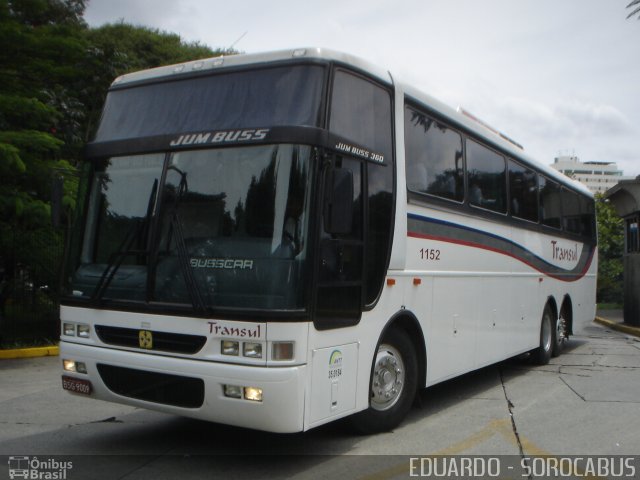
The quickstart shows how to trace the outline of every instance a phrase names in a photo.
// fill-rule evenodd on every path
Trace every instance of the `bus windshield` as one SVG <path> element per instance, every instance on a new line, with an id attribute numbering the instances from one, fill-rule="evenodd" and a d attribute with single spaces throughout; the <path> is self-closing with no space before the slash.
<path id="1" fill-rule="evenodd" d="M 311 147 L 283 144 L 218 149 L 194 150 L 171 153 L 113 157 L 96 166 L 91 185 L 84 233 L 71 283 L 73 296 L 99 300 L 153 302 L 187 305 L 197 310 L 210 311 L 227 308 L 298 310 L 304 308 L 307 263 L 311 175 Z"/>

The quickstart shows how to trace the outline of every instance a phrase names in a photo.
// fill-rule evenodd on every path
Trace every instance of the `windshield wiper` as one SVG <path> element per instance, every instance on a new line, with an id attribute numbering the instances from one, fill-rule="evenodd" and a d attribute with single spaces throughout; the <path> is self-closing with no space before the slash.
<path id="1" fill-rule="evenodd" d="M 174 210 L 171 219 L 171 226 L 175 236 L 175 240 L 178 256 L 179 265 L 186 283 L 188 293 L 193 307 L 195 311 L 202 314 L 208 311 L 198 284 L 194 276 L 192 268 L 190 266 L 188 254 L 183 230 L 177 210 Z"/>
<path id="2" fill-rule="evenodd" d="M 97 284 L 90 299 L 95 302 L 100 302 L 118 270 L 127 256 L 136 255 L 140 257 L 148 257 L 149 253 L 147 245 L 144 249 L 132 249 L 135 241 L 140 240 L 141 236 L 146 237 L 149 233 L 149 225 L 158 188 L 158 179 L 155 179 L 148 202 L 148 207 L 145 217 L 141 220 L 135 221 L 128 231 L 118 248 L 110 255 L 109 260 Z M 147 239 L 143 237 L 144 245 L 148 244 Z"/>

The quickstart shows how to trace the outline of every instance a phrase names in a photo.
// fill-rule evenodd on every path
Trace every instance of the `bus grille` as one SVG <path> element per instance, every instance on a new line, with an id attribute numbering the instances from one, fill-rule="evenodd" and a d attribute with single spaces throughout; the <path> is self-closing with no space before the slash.
<path id="1" fill-rule="evenodd" d="M 109 390 L 123 396 L 150 402 L 186 408 L 200 408 L 204 401 L 204 382 L 200 379 L 175 375 L 151 372 L 103 364 L 97 364 L 98 370 L 103 381 Z"/>
<path id="2" fill-rule="evenodd" d="M 201 350 L 208 338 L 204 336 L 152 331 L 153 339 L 153 350 L 185 354 L 194 354 Z M 103 343 L 118 346 L 139 348 L 139 330 L 127 328 L 96 325 L 95 329 L 98 336 Z"/>

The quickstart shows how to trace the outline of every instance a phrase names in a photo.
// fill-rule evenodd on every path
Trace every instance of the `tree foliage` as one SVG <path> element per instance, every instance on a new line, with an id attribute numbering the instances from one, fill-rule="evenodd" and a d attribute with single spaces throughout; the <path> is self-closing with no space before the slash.
<path id="1" fill-rule="evenodd" d="M 626 9 L 632 8 L 633 10 L 628 14 L 627 19 L 628 19 L 634 16 L 638 15 L 638 19 L 640 19 L 640 0 L 633 0 L 627 5 Z"/>
<path id="2" fill-rule="evenodd" d="M 598 232 L 598 251 L 599 251 L 597 297 L 598 303 L 616 303 L 621 304 L 623 300 L 623 264 L 622 259 L 624 248 L 624 226 L 623 221 L 617 214 L 613 206 L 601 196 L 596 195 L 596 209 Z"/>
<path id="3" fill-rule="evenodd" d="M 52 176 L 59 175 L 65 176 L 65 192 L 63 203 L 68 219 L 75 205 L 76 169 L 84 144 L 90 140 L 96 127 L 107 90 L 114 78 L 127 72 L 226 53 L 195 43 L 186 43 L 177 35 L 120 23 L 90 29 L 83 19 L 86 0 L 0 0 L 0 130 L 0 277 L 17 276 L 16 267 L 25 268 L 34 263 L 43 263 L 37 248 L 21 248 L 35 232 L 49 243 L 62 243 L 62 234 L 53 230 L 50 220 L 50 193 Z"/>

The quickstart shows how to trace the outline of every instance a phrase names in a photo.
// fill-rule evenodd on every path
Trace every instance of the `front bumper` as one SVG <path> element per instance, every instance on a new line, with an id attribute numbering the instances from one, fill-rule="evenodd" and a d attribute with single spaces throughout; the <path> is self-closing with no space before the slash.
<path id="1" fill-rule="evenodd" d="M 230 425 L 273 432 L 286 433 L 302 431 L 304 427 L 304 398 L 306 365 L 283 367 L 264 367 L 228 364 L 206 361 L 155 355 L 84 345 L 64 341 L 60 342 L 60 358 L 86 363 L 87 374 L 64 372 L 64 375 L 91 381 L 93 389 L 90 397 Z M 108 388 L 98 370 L 98 364 L 199 379 L 204 383 L 204 400 L 201 406 L 196 408 L 185 408 L 158 402 L 145 401 L 116 393 Z M 225 384 L 262 388 L 263 394 L 262 402 L 224 397 L 223 388 Z"/>

